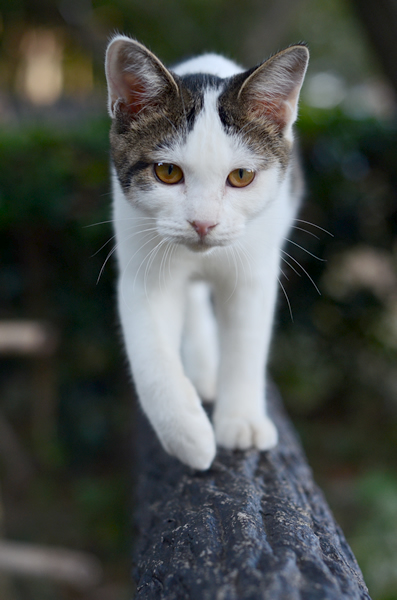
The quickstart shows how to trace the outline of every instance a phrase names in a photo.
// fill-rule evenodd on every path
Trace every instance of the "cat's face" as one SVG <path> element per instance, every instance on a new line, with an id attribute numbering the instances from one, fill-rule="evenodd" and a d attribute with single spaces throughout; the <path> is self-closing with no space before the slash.
<path id="1" fill-rule="evenodd" d="M 116 172 L 127 200 L 155 219 L 158 233 L 169 241 L 180 243 L 198 251 L 231 244 L 243 234 L 248 223 L 274 200 L 289 163 L 292 143 L 291 127 L 296 117 L 296 105 L 307 62 L 308 52 L 304 46 L 296 46 L 277 55 L 256 69 L 224 79 L 211 75 L 194 75 L 178 76 L 166 69 L 155 56 L 137 42 L 119 36 L 108 46 L 107 73 L 109 88 L 109 110 L 113 120 L 111 132 L 111 151 Z"/>

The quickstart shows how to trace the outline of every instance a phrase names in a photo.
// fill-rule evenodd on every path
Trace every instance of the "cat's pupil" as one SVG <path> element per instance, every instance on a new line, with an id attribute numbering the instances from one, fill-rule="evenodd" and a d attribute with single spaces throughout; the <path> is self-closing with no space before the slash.
<path id="1" fill-rule="evenodd" d="M 244 174 L 244 169 L 240 168 L 239 171 L 239 176 L 242 181 Z"/>
<path id="2" fill-rule="evenodd" d="M 169 163 L 168 170 L 168 175 L 171 175 L 174 169 L 174 165 L 170 164 Z"/>

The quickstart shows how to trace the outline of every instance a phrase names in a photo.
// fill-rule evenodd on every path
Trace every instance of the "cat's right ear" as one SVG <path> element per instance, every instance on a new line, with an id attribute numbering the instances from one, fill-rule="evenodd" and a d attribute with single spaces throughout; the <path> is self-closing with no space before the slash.
<path id="1" fill-rule="evenodd" d="M 140 43 L 125 36 L 118 35 L 110 43 L 107 49 L 105 67 L 108 86 L 108 109 L 110 116 L 114 118 L 116 108 L 128 112 L 133 118 L 142 110 L 159 102 L 164 93 L 171 93 L 179 94 L 179 89 L 175 80 L 171 74 L 156 56 Z"/>
<path id="2" fill-rule="evenodd" d="M 237 96 L 242 100 L 243 104 L 251 114 L 264 117 L 273 124 L 276 130 L 283 133 L 286 137 L 291 139 L 291 128 L 297 117 L 298 102 L 300 91 L 307 68 L 309 57 L 309 51 L 305 44 L 299 44 L 290 47 L 276 54 L 253 70 L 245 80 Z"/>

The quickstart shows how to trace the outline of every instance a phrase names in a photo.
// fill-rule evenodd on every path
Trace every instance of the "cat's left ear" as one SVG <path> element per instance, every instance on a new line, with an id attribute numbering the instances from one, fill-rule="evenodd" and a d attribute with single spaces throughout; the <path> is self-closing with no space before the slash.
<path id="1" fill-rule="evenodd" d="M 258 116 L 263 116 L 271 121 L 279 131 L 282 131 L 287 138 L 291 138 L 291 128 L 297 117 L 297 111 L 299 96 L 309 60 L 309 51 L 305 45 L 295 45 L 281 51 L 253 70 L 244 82 L 239 91 L 239 97 L 250 112 Z"/>
<path id="2" fill-rule="evenodd" d="M 107 49 L 105 67 L 108 86 L 108 110 L 111 117 L 115 117 L 115 109 L 117 105 L 125 112 L 132 117 L 138 115 L 141 110 L 160 102 L 164 94 L 168 92 L 179 95 L 179 90 L 176 82 L 172 75 L 153 53 L 137 41 L 122 35 L 118 35 L 110 43 Z"/>

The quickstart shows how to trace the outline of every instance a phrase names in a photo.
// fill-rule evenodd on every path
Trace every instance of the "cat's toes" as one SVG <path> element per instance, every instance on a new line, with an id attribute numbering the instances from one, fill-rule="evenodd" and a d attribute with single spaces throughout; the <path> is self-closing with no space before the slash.
<path id="1" fill-rule="evenodd" d="M 272 421 L 266 416 L 260 416 L 256 418 L 248 418 L 239 416 L 220 416 L 215 418 L 215 430 L 217 443 L 221 446 L 228 449 L 247 449 L 252 447 L 256 447 L 260 450 L 267 450 L 273 448 L 278 443 L 278 435 L 277 430 Z"/>
<path id="2" fill-rule="evenodd" d="M 261 450 L 268 450 L 275 447 L 278 442 L 278 432 L 272 420 L 265 416 L 265 417 L 253 425 L 254 439 L 254 443 L 255 447 Z"/>
<path id="3" fill-rule="evenodd" d="M 211 465 L 214 459 L 216 452 L 216 445 L 214 433 L 212 426 L 203 410 L 193 415 L 190 413 L 184 416 L 181 423 L 181 427 L 176 428 L 166 436 L 162 436 L 162 442 L 166 451 L 177 458 L 186 465 L 198 470 L 207 470 Z"/>

